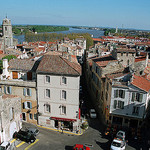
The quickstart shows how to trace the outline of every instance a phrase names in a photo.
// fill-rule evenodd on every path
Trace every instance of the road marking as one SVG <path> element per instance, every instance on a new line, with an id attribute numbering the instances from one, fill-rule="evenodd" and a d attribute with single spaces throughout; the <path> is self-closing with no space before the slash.
<path id="1" fill-rule="evenodd" d="M 17 148 L 24 144 L 26 142 L 22 142 L 16 146 Z"/>
<path id="2" fill-rule="evenodd" d="M 38 139 L 36 139 L 36 141 L 28 146 L 28 147 L 25 148 L 25 150 L 27 150 L 32 146 L 40 140 Z"/>
<path id="3" fill-rule="evenodd" d="M 10 141 L 10 143 L 14 143 L 12 142 L 16 141 L 16 139 L 12 139 L 14 140 Z"/>

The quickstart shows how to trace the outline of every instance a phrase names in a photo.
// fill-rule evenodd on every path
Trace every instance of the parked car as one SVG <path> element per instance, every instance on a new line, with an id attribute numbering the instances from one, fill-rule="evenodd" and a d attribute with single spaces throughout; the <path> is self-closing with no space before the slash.
<path id="1" fill-rule="evenodd" d="M 125 150 L 126 145 L 126 141 L 119 138 L 114 138 L 113 142 L 112 142 L 110 150 Z"/>
<path id="2" fill-rule="evenodd" d="M 75 147 L 74 145 L 73 150 L 90 150 L 90 147 L 80 144 L 75 144 Z"/>
<path id="3" fill-rule="evenodd" d="M 125 140 L 125 132 L 120 130 L 120 131 L 117 132 L 116 137 L 121 138 L 119 139 Z"/>
<path id="4" fill-rule="evenodd" d="M 24 141 L 28 143 L 33 143 L 36 139 L 34 135 L 26 131 L 24 131 L 20 130 L 19 132 L 15 132 L 13 135 L 13 138 L 18 139 Z"/>
<path id="5" fill-rule="evenodd" d="M 10 150 L 10 142 L 3 142 L 0 146 L 0 150 Z"/>
<path id="6" fill-rule="evenodd" d="M 36 128 L 28 127 L 30 128 L 27 128 L 24 130 L 34 135 L 35 136 L 37 136 L 39 134 L 39 130 Z"/>
<path id="7" fill-rule="evenodd" d="M 91 119 L 92 118 L 96 118 L 97 116 L 96 111 L 95 113 L 95 109 L 90 109 L 89 114 Z"/>

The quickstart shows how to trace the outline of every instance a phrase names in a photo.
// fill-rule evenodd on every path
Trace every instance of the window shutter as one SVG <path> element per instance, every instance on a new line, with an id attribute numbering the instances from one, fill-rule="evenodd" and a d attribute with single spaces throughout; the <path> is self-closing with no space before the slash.
<path id="1" fill-rule="evenodd" d="M 27 109 L 27 102 L 24 102 L 25 109 Z"/>
<path id="2" fill-rule="evenodd" d="M 23 95 L 26 96 L 26 88 L 23 88 Z"/>
<path id="3" fill-rule="evenodd" d="M 22 103 L 22 108 L 25 109 L 25 105 L 26 104 Z"/>
<path id="4" fill-rule="evenodd" d="M 117 100 L 114 100 L 114 108 L 116 109 L 117 104 Z"/>
<path id="5" fill-rule="evenodd" d="M 123 89 L 123 98 L 125 98 L 125 91 Z"/>
<path id="6" fill-rule="evenodd" d="M 32 103 L 30 101 L 30 110 L 32 107 Z"/>
<path id="7" fill-rule="evenodd" d="M 132 97 L 131 101 L 133 101 L 134 103 L 135 97 L 135 93 L 132 93 Z"/>
<path id="8" fill-rule="evenodd" d="M 29 96 L 33 95 L 32 94 L 31 87 L 29 90 Z"/>
<path id="9" fill-rule="evenodd" d="M 12 87 L 9 87 L 10 93 L 8 94 L 12 94 Z"/>
<path id="10" fill-rule="evenodd" d="M 6 86 L 4 86 L 4 92 L 6 95 Z"/>
<path id="11" fill-rule="evenodd" d="M 122 104 L 121 108 L 124 109 L 124 102 L 122 102 Z"/>
<path id="12" fill-rule="evenodd" d="M 143 94 L 140 94 L 139 101 L 140 102 L 142 102 L 143 96 Z"/>

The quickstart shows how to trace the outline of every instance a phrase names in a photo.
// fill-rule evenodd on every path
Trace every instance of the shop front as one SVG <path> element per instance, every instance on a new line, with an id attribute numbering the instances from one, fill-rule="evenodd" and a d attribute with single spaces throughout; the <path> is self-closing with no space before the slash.
<path id="1" fill-rule="evenodd" d="M 77 121 L 76 119 L 61 118 L 57 117 L 50 117 L 51 120 L 54 120 L 54 127 L 61 130 L 72 131 L 70 132 L 77 130 L 76 126 L 75 125 Z"/>

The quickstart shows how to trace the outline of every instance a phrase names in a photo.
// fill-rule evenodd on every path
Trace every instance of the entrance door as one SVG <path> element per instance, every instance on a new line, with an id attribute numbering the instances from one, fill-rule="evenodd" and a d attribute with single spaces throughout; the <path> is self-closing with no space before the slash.
<path id="1" fill-rule="evenodd" d="M 25 122 L 26 121 L 26 117 L 25 113 L 22 113 L 22 118 Z"/>
<path id="2" fill-rule="evenodd" d="M 55 127 L 58 128 L 58 120 L 55 120 Z"/>

